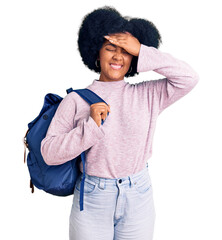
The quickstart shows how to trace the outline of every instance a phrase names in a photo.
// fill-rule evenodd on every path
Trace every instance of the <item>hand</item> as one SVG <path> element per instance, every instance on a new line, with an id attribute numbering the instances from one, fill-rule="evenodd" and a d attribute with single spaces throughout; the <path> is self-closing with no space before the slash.
<path id="1" fill-rule="evenodd" d="M 90 115 L 94 120 L 98 126 L 99 128 L 101 124 L 101 122 L 102 119 L 105 120 L 107 116 L 109 110 L 110 113 L 110 105 L 103 102 L 97 102 L 99 103 L 95 103 L 91 105 L 90 106 Z"/>
<path id="2" fill-rule="evenodd" d="M 128 32 L 123 32 L 125 33 L 121 33 L 109 34 L 108 36 L 104 36 L 105 38 L 115 45 L 123 48 L 129 53 L 134 56 L 139 56 L 139 52 L 140 50 L 141 44 L 138 39 Z"/>

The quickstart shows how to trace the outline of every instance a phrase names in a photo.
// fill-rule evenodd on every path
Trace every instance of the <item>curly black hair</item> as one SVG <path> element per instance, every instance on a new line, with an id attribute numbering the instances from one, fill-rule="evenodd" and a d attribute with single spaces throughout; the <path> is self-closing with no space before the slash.
<path id="1" fill-rule="evenodd" d="M 128 16 L 123 17 L 114 7 L 108 6 L 103 7 L 99 8 L 84 16 L 82 23 L 78 32 L 78 49 L 82 58 L 83 63 L 90 69 L 100 73 L 102 68 L 96 66 L 95 62 L 99 54 L 99 51 L 103 44 L 106 39 L 103 36 L 114 33 L 118 33 L 126 31 L 130 33 L 139 40 L 140 43 L 145 45 L 150 46 L 157 48 L 162 41 L 161 36 L 158 30 L 152 22 L 145 19 L 137 18 L 132 18 Z M 126 73 L 125 77 L 133 76 L 140 73 L 137 72 L 137 64 L 138 58 L 137 56 L 133 56 L 131 64 L 132 68 L 132 71 Z"/>

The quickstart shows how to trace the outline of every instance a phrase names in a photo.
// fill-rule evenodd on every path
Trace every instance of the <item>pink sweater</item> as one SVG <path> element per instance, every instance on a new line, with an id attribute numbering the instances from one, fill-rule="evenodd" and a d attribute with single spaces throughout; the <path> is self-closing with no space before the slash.
<path id="1" fill-rule="evenodd" d="M 139 82 L 141 83 L 131 84 L 124 79 L 116 82 L 103 82 L 95 79 L 87 88 L 93 91 L 97 94 L 109 104 L 111 111 L 104 122 L 104 124 L 99 127 L 90 115 L 90 105 L 76 93 L 72 92 L 64 97 L 57 110 L 48 129 L 46 136 L 41 143 L 41 153 L 46 163 L 50 165 L 55 165 L 64 163 L 78 156 L 81 152 L 86 151 L 86 173 L 90 175 L 106 178 L 118 178 L 127 176 L 138 172 L 145 168 L 147 161 L 152 156 L 152 143 L 157 117 L 163 110 L 184 96 L 193 89 L 199 79 L 198 75 L 187 63 L 157 49 L 141 44 L 140 52 L 138 58 L 137 72 L 143 72 L 152 70 L 166 77 L 165 78 L 154 80 Z M 82 162 L 80 168 L 82 172 Z"/>

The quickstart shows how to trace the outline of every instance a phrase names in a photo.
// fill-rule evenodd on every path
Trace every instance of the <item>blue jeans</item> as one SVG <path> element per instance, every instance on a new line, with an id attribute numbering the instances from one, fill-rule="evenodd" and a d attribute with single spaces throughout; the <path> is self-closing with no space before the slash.
<path id="1" fill-rule="evenodd" d="M 143 170 L 133 175 L 121 178 L 115 179 L 102 178 L 88 175 L 86 174 L 84 190 L 84 210 L 80 211 L 79 207 L 81 175 L 78 179 L 75 187 L 73 201 L 69 221 L 69 240 L 152 240 L 153 236 L 155 217 L 155 210 L 154 206 L 152 186 L 147 164 Z"/>

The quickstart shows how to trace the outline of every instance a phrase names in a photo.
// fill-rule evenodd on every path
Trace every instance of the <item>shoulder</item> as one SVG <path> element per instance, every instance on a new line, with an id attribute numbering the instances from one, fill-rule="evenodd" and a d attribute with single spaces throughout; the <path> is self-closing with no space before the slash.
<path id="1" fill-rule="evenodd" d="M 76 111 L 82 108 L 84 109 L 84 108 L 89 106 L 89 105 L 79 94 L 74 91 L 71 92 L 64 97 L 61 103 L 60 103 L 63 107 L 68 108 L 76 109 Z"/>
<path id="2" fill-rule="evenodd" d="M 79 95 L 79 94 L 74 91 L 72 91 L 63 98 L 62 102 L 69 104 L 75 104 L 80 100 L 78 99 L 82 99 Z"/>
<path id="3" fill-rule="evenodd" d="M 76 102 L 77 95 L 76 97 L 77 93 L 73 92 L 71 92 L 65 96 L 60 103 L 58 107 L 58 112 L 60 111 L 65 112 L 63 111 L 68 112 L 72 109 L 75 109 L 76 108 L 77 100 Z"/>

